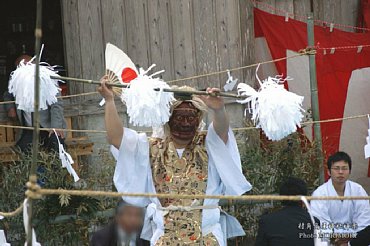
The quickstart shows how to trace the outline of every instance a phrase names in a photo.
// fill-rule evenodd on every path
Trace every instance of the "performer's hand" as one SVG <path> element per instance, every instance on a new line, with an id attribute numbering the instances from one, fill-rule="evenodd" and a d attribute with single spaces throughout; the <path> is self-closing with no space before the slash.
<path id="1" fill-rule="evenodd" d="M 213 110 L 217 111 L 224 108 L 224 101 L 222 97 L 218 96 L 200 96 L 200 97 L 209 108 Z M 207 91 L 209 93 L 219 93 L 221 89 L 217 88 L 207 88 L 206 92 Z"/>
<path id="2" fill-rule="evenodd" d="M 107 75 L 106 75 L 102 77 L 100 81 L 101 83 L 102 84 L 98 87 L 98 91 L 106 101 L 110 101 L 114 100 L 114 94 L 112 89 L 105 84 L 108 82 Z"/>

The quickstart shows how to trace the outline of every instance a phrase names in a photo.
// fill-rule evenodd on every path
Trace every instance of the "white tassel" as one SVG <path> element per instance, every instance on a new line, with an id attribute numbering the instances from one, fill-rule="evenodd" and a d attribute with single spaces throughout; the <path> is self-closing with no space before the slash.
<path id="1" fill-rule="evenodd" d="M 31 62 L 26 62 L 22 60 L 15 71 L 12 72 L 8 88 L 10 93 L 14 95 L 15 99 L 15 103 L 18 105 L 17 108 L 26 112 L 34 112 L 34 94 L 35 72 L 35 64 Z M 39 109 L 44 110 L 48 109 L 48 106 L 53 104 L 57 102 L 57 95 L 61 90 L 59 87 L 58 80 L 49 78 L 52 76 L 58 76 L 58 75 L 52 66 L 50 66 L 44 63 L 40 64 L 40 102 Z"/>
<path id="2" fill-rule="evenodd" d="M 59 157 L 62 163 L 62 167 L 65 168 L 66 168 L 70 175 L 72 175 L 74 179 L 74 182 L 76 182 L 80 179 L 76 172 L 73 168 L 72 165 L 74 162 L 70 154 L 65 151 L 64 147 L 60 142 L 59 138 L 54 128 L 53 130 L 55 135 L 57 139 L 59 147 Z"/>
<path id="3" fill-rule="evenodd" d="M 249 102 L 252 113 L 252 119 L 258 128 L 262 129 L 267 137 L 271 140 L 278 141 L 296 131 L 296 130 L 304 116 L 301 112 L 305 112 L 302 108 L 303 97 L 290 92 L 285 89 L 282 83 L 291 78 L 283 79 L 279 76 L 273 78 L 271 77 L 261 82 L 257 76 L 256 76 L 261 86 L 260 90 L 258 92 L 248 85 L 243 83 L 238 84 L 238 94 L 248 96 L 245 100 L 241 100 L 237 102 L 244 104 Z"/>
<path id="4" fill-rule="evenodd" d="M 23 219 L 26 235 L 28 235 L 28 221 L 29 217 L 28 212 L 28 199 L 26 199 L 24 200 L 23 213 Z M 41 246 L 41 244 L 37 242 L 36 235 L 34 230 L 32 227 L 32 241 L 31 245 L 34 246 Z M 26 241 L 25 246 L 27 246 L 27 242 Z"/>
<path id="5" fill-rule="evenodd" d="M 170 88 L 169 85 L 159 78 L 155 78 L 147 75 L 148 71 L 153 67 L 153 65 L 146 71 L 140 69 L 138 77 L 131 81 L 129 87 L 123 90 L 121 99 L 126 103 L 127 111 L 130 118 L 130 122 L 135 126 L 156 127 L 164 125 L 169 120 L 170 114 L 170 107 L 171 103 L 174 99 L 173 93 L 165 93 L 162 91 L 156 91 L 153 89 L 158 88 L 161 90 L 165 88 Z"/>

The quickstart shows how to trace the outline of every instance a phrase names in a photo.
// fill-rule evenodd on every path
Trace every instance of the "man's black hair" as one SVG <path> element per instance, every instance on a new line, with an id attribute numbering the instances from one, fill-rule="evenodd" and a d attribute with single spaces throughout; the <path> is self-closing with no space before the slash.
<path id="1" fill-rule="evenodd" d="M 122 199 L 121 198 L 117 205 L 116 210 L 115 209 L 116 215 L 122 214 L 120 213 L 123 211 L 124 207 L 130 206 L 134 207 L 138 207 L 136 206 L 131 204 Z M 143 210 L 143 214 L 144 213 L 144 209 L 142 207 L 141 209 Z M 139 206 L 138 208 L 140 208 Z"/>
<path id="2" fill-rule="evenodd" d="M 341 151 L 339 151 L 335 153 L 328 158 L 327 164 L 329 171 L 331 168 L 333 163 L 341 161 L 343 161 L 349 165 L 349 168 L 351 171 L 352 165 L 351 157 L 346 153 Z"/>
<path id="3" fill-rule="evenodd" d="M 307 194 L 307 186 L 305 182 L 301 179 L 293 177 L 290 177 L 285 180 L 283 184 L 281 185 L 279 194 L 282 195 L 301 195 L 306 196 Z M 299 201 L 282 201 L 283 206 L 298 206 L 302 203 Z"/>

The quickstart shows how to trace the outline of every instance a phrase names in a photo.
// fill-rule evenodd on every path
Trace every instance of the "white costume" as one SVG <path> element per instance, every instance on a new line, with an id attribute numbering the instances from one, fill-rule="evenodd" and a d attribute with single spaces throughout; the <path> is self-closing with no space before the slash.
<path id="1" fill-rule="evenodd" d="M 235 138 L 230 128 L 228 139 L 227 145 L 222 141 L 215 131 L 212 125 L 210 125 L 205 142 L 208 159 L 208 177 L 206 185 L 206 195 L 240 195 L 250 190 L 252 187 L 242 173 L 240 157 Z M 114 175 L 114 182 L 118 192 L 137 193 L 156 193 L 150 161 L 149 142 L 145 133 L 138 133 L 132 129 L 125 128 L 119 151 L 117 163 Z M 217 206 L 219 201 L 215 199 L 205 199 L 203 205 L 209 207 L 202 210 L 202 220 L 201 229 L 203 236 L 212 233 L 219 245 L 225 246 L 227 238 L 245 234 L 241 226 L 235 218 L 221 211 Z M 165 227 L 163 217 L 167 211 L 164 211 L 158 198 L 145 198 L 123 197 L 127 202 L 138 206 L 147 207 L 143 231 L 141 237 L 150 241 L 153 246 L 163 234 Z"/>
<path id="2" fill-rule="evenodd" d="M 324 232 L 346 233 L 357 232 L 363 229 L 370 224 L 370 206 L 368 200 L 312 200 L 311 203 L 312 214 L 319 219 L 321 223 L 321 227 L 325 227 L 331 223 L 334 224 L 334 228 L 322 228 Z M 366 192 L 360 184 L 347 180 L 345 186 L 344 196 L 368 196 Z M 313 196 L 338 196 L 330 178 L 328 181 L 319 187 L 313 192 Z"/>

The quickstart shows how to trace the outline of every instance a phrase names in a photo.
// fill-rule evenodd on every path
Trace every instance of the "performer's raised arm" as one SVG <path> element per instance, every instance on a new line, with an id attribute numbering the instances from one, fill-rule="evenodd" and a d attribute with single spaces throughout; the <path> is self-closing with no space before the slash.
<path id="1" fill-rule="evenodd" d="M 212 109 L 213 113 L 213 125 L 215 130 L 217 134 L 223 141 L 226 144 L 228 140 L 229 120 L 225 110 L 224 101 L 222 97 L 206 96 L 201 96 L 201 98 L 208 107 L 208 108 Z M 220 92 L 220 89 L 216 88 L 207 88 L 207 92 L 211 93 Z"/>
<path id="2" fill-rule="evenodd" d="M 98 89 L 99 93 L 103 96 L 106 102 L 105 105 L 105 123 L 107 132 L 107 136 L 108 142 L 118 149 L 119 149 L 122 140 L 123 134 L 123 123 L 121 119 L 118 114 L 114 100 L 114 94 L 111 88 L 109 88 L 105 85 L 106 81 L 106 77 L 101 78 L 101 85 Z"/>

